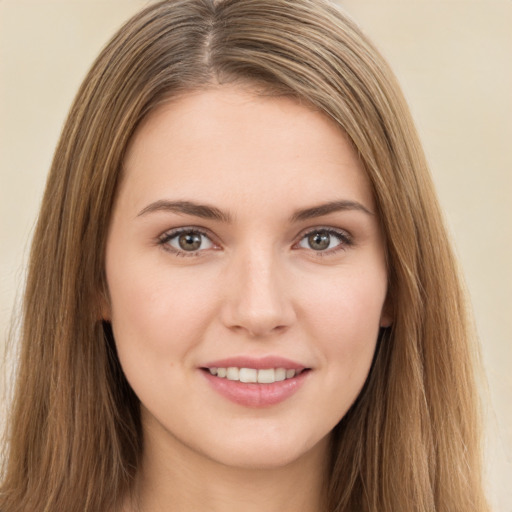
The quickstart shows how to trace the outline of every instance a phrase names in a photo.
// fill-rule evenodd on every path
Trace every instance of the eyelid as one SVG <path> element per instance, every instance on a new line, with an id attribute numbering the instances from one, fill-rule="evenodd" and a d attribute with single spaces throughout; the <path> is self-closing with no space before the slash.
<path id="1" fill-rule="evenodd" d="M 204 252 L 218 249 L 220 245 L 216 238 L 209 230 L 202 227 L 191 225 L 193 226 L 182 226 L 168 230 L 157 237 L 157 244 L 161 246 L 165 250 L 177 256 L 199 256 Z M 209 239 L 214 247 L 206 249 L 199 249 L 195 251 L 188 251 L 180 250 L 172 246 L 167 242 L 183 233 L 190 233 L 188 232 L 197 233 Z"/>
<path id="2" fill-rule="evenodd" d="M 221 247 L 218 238 L 211 231 L 202 227 L 192 225 L 190 226 L 182 226 L 165 231 L 157 237 L 157 243 L 165 250 L 179 256 L 199 256 L 203 253 L 212 250 L 217 250 Z M 330 249 L 316 251 L 313 249 L 307 249 L 318 257 L 334 254 L 340 250 L 344 250 L 353 245 L 353 237 L 347 230 L 330 226 L 325 226 L 321 225 L 307 228 L 300 232 L 292 248 L 295 249 L 305 249 L 298 246 L 304 238 L 313 233 L 322 231 L 334 236 L 340 240 L 339 244 Z M 169 241 L 179 235 L 188 232 L 195 232 L 209 239 L 214 246 L 213 248 L 203 249 L 199 249 L 195 251 L 183 251 L 175 248 L 168 244 Z"/>
<path id="3" fill-rule="evenodd" d="M 294 245 L 294 248 L 308 250 L 318 256 L 325 256 L 333 254 L 341 250 L 345 250 L 354 244 L 353 237 L 347 230 L 330 226 L 323 226 L 321 225 L 308 228 L 304 230 L 298 235 L 297 240 Z M 338 238 L 340 242 L 336 247 L 322 251 L 316 251 L 313 249 L 307 249 L 297 246 L 306 237 L 315 232 L 325 232 Z"/>

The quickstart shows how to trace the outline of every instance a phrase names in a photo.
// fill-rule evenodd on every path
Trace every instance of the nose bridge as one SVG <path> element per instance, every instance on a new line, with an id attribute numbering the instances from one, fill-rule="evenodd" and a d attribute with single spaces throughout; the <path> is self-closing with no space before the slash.
<path id="1" fill-rule="evenodd" d="M 239 252 L 231 263 L 230 282 L 228 286 L 230 290 L 226 303 L 225 319 L 229 327 L 244 330 L 253 336 L 262 336 L 283 328 L 289 325 L 293 319 L 293 308 L 286 292 L 286 285 L 283 266 L 277 251 L 270 245 L 264 244 L 257 247 L 249 247 Z"/>

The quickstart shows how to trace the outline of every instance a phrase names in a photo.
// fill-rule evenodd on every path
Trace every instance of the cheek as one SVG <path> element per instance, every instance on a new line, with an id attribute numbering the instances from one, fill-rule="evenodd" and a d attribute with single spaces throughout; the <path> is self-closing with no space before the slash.
<path id="1" fill-rule="evenodd" d="M 137 347 L 141 349 L 140 355 L 148 355 L 147 347 L 157 356 L 172 351 L 179 352 L 185 351 L 199 341 L 199 335 L 214 314 L 215 304 L 215 292 L 210 281 L 181 272 L 171 272 L 168 268 L 151 265 L 129 265 L 117 267 L 107 274 L 112 307 L 111 319 L 117 344 L 121 350 L 123 346 Z"/>
<path id="2" fill-rule="evenodd" d="M 145 265 L 143 266 L 118 267 L 107 275 L 112 305 L 111 322 L 119 359 L 124 372 L 129 383 L 144 404 L 157 412 L 169 399 L 169 389 L 179 389 L 187 380 L 188 374 L 182 372 L 183 367 L 192 365 L 194 350 L 202 341 L 205 330 L 214 313 L 213 294 L 206 281 L 202 284 L 196 280 L 170 271 L 165 266 Z"/>
<path id="3" fill-rule="evenodd" d="M 320 279 L 316 276 L 310 279 L 301 279 L 301 289 L 300 293 L 303 298 L 302 302 L 305 315 L 320 326 L 325 326 L 326 330 L 343 332 L 349 330 L 363 334 L 368 328 L 378 331 L 387 290 L 387 279 L 386 272 L 375 265 L 371 267 L 367 267 L 364 271 L 345 271 L 335 272 Z"/>
<path id="4" fill-rule="evenodd" d="M 303 302 L 302 316 L 310 338 L 315 340 L 319 356 L 325 365 L 331 368 L 337 368 L 338 374 L 330 377 L 348 381 L 353 377 L 365 378 L 371 364 L 380 327 L 381 316 L 387 289 L 387 279 L 385 271 L 374 265 L 372 270 L 364 272 L 342 272 L 327 279 L 313 281 L 304 283 L 308 290 L 308 300 Z"/>

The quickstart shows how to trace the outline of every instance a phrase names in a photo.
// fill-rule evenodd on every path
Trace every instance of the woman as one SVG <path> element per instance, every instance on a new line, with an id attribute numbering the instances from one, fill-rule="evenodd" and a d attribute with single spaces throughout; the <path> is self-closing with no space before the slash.
<path id="1" fill-rule="evenodd" d="M 386 64 L 357 28 L 331 5 L 317 0 L 245 0 L 231 1 L 187 0 L 154 4 L 128 22 L 99 56 L 77 95 L 56 152 L 34 240 L 25 299 L 22 352 L 10 430 L 9 452 L 0 497 L 0 510 L 212 510 L 251 509 L 316 511 L 487 510 L 481 484 L 476 399 L 466 312 L 454 262 L 419 142 L 400 91 Z"/>

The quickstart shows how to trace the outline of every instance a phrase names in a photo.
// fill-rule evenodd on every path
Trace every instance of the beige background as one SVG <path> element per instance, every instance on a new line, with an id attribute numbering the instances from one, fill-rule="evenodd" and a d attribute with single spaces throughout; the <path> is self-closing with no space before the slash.
<path id="1" fill-rule="evenodd" d="M 339 0 L 384 53 L 400 79 L 422 136 L 451 232 L 466 275 L 483 349 L 483 356 L 489 383 L 487 449 L 489 493 L 496 512 L 512 512 L 512 206 L 512 0 Z M 0 346 L 6 337 L 11 316 L 22 287 L 29 243 L 53 150 L 69 105 L 90 63 L 115 29 L 132 13 L 149 2 L 140 0 L 0 0 Z"/>

